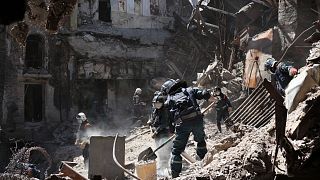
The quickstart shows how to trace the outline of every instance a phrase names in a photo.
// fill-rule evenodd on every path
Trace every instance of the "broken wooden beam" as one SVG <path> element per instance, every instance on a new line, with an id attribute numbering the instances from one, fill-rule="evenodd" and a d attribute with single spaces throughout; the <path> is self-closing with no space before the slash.
<path id="1" fill-rule="evenodd" d="M 69 177 L 74 180 L 87 180 L 87 178 L 83 176 L 71 167 L 73 166 L 77 164 L 77 163 L 72 162 L 62 161 L 60 167 L 60 172 L 63 174 L 60 176 L 65 176 Z"/>
<path id="2" fill-rule="evenodd" d="M 125 141 L 126 143 L 136 138 L 137 137 L 145 134 L 151 132 L 151 129 L 147 129 L 149 130 L 146 130 L 142 132 L 131 137 L 125 139 Z"/>
<path id="3" fill-rule="evenodd" d="M 212 28 L 219 29 L 219 27 L 220 26 L 216 25 L 209 23 L 205 22 L 205 25 Z"/>
<path id="4" fill-rule="evenodd" d="M 212 7 L 204 5 L 200 5 L 201 8 L 206 9 L 220 13 L 234 17 L 235 17 L 237 16 L 233 13 L 228 12 L 224 10 L 219 9 Z"/>
<path id="5" fill-rule="evenodd" d="M 188 164 L 192 164 L 196 162 L 196 160 L 188 154 L 186 152 L 182 152 L 181 155 L 183 158 L 184 159 L 185 159 Z"/>

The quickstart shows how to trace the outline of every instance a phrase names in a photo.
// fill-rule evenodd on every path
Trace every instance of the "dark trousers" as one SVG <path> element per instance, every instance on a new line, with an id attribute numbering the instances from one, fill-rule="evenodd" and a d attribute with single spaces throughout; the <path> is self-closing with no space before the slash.
<path id="1" fill-rule="evenodd" d="M 176 136 L 173 142 L 172 154 L 171 163 L 170 162 L 171 166 L 172 177 L 178 177 L 182 169 L 182 160 L 181 153 L 184 151 L 188 141 L 190 133 L 192 132 L 194 136 L 194 140 L 198 143 L 197 144 L 196 152 L 200 159 L 203 159 L 207 151 L 205 139 L 205 135 L 204 128 L 203 119 L 201 118 L 197 118 L 199 119 L 190 120 L 183 122 L 178 126 L 176 126 Z"/>
<path id="2" fill-rule="evenodd" d="M 89 144 L 87 143 L 84 148 L 82 154 L 83 152 L 84 162 L 85 166 L 87 166 L 87 163 L 89 159 Z"/>
<path id="3" fill-rule="evenodd" d="M 223 119 L 223 121 L 227 119 L 229 117 L 229 113 L 228 110 L 218 110 L 220 111 L 215 111 L 217 112 L 217 116 L 216 121 L 219 132 L 222 132 L 221 126 L 221 122 Z"/>

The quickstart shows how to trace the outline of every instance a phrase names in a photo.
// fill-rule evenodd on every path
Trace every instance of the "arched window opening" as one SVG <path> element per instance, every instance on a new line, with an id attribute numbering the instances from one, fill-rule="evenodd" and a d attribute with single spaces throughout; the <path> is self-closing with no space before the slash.
<path id="1" fill-rule="evenodd" d="M 44 38 L 39 35 L 29 35 L 27 38 L 26 45 L 25 64 L 26 67 L 28 68 L 32 67 L 31 68 L 39 69 L 43 67 L 43 66 L 45 47 Z"/>

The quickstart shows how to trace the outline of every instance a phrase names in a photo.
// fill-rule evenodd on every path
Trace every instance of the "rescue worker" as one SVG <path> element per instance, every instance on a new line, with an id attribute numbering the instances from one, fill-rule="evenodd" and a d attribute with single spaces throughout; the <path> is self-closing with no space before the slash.
<path id="1" fill-rule="evenodd" d="M 167 135 L 170 133 L 172 133 L 172 129 L 173 129 L 170 118 L 170 113 L 168 109 L 164 107 L 164 103 L 166 100 L 167 96 L 163 95 L 161 92 L 157 91 L 152 101 L 153 110 L 152 114 L 152 118 L 150 122 L 149 120 L 150 127 L 151 125 L 153 132 L 153 137 L 165 135 Z"/>
<path id="2" fill-rule="evenodd" d="M 134 116 L 137 118 L 141 118 L 143 116 L 144 112 L 144 108 L 146 104 L 146 103 L 142 101 L 142 89 L 140 88 L 136 88 L 136 89 L 133 96 L 133 102 L 134 110 L 133 108 L 134 114 Z"/>
<path id="3" fill-rule="evenodd" d="M 187 87 L 187 83 L 184 81 L 170 79 L 162 85 L 162 89 L 168 96 L 165 104 L 169 109 L 174 121 L 175 129 L 176 136 L 173 142 L 172 154 L 171 161 L 171 174 L 173 178 L 178 177 L 182 169 L 182 160 L 181 153 L 185 150 L 190 134 L 193 133 L 194 139 L 197 143 L 196 153 L 200 159 L 203 159 L 207 151 L 205 139 L 203 116 L 200 111 L 200 108 L 196 100 L 206 99 L 207 101 L 210 97 L 210 93 L 205 90 L 201 90 L 197 88 Z"/>
<path id="4" fill-rule="evenodd" d="M 266 62 L 265 63 L 265 70 L 268 71 L 269 71 L 275 75 L 276 84 L 276 88 L 279 93 L 283 96 L 285 95 L 285 89 L 294 76 L 297 74 L 298 70 L 292 66 L 287 64 L 283 62 L 279 62 L 277 61 L 273 58 L 268 58 Z"/>
<path id="5" fill-rule="evenodd" d="M 80 125 L 78 129 L 76 143 L 75 141 L 75 145 L 78 145 L 82 150 L 83 148 L 83 155 L 85 166 L 86 166 L 88 161 L 89 155 L 89 138 L 90 138 L 88 134 L 88 130 L 91 126 L 86 116 L 83 112 L 81 112 L 77 114 L 76 118 L 78 122 Z"/>
<path id="6" fill-rule="evenodd" d="M 157 91 L 154 95 L 152 102 L 153 110 L 151 118 L 152 119 L 148 121 L 153 133 L 152 138 L 154 138 L 156 145 L 157 148 L 172 136 L 174 132 L 174 128 L 172 124 L 172 121 L 170 117 L 170 113 L 168 109 L 164 106 L 164 102 L 166 101 L 167 96 L 163 95 L 163 93 L 159 91 Z M 159 176 L 161 176 L 165 177 L 169 176 L 169 172 L 168 174 L 170 168 L 169 163 L 170 157 L 170 153 L 172 146 L 172 144 L 167 144 L 167 145 L 160 149 L 157 153 L 158 158 L 157 165 L 157 171 Z"/>
<path id="7" fill-rule="evenodd" d="M 220 87 L 215 87 L 213 93 L 214 96 L 216 100 L 215 104 L 216 114 L 216 121 L 218 129 L 221 134 L 222 131 L 221 126 L 221 122 L 223 119 L 223 121 L 227 119 L 229 116 L 229 112 L 233 111 L 232 110 L 232 106 L 228 98 L 225 94 L 223 94 Z"/>

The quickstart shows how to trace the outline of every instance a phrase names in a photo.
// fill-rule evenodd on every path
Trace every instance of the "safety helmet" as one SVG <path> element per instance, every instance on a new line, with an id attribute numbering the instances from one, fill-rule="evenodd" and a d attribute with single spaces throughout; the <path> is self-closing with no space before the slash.
<path id="1" fill-rule="evenodd" d="M 268 70 L 272 72 L 276 71 L 274 70 L 275 68 L 276 63 L 277 65 L 277 61 L 273 58 L 268 58 L 265 63 L 265 71 L 269 71 Z"/>
<path id="2" fill-rule="evenodd" d="M 169 94 L 170 89 L 177 83 L 174 79 L 170 79 L 166 81 L 161 87 L 161 91 L 166 94 Z"/>
<path id="3" fill-rule="evenodd" d="M 142 92 L 142 89 L 140 88 L 136 88 L 135 93 L 135 94 L 139 94 L 139 96 Z"/>
<path id="4" fill-rule="evenodd" d="M 84 121 L 87 120 L 86 115 L 82 112 L 81 112 L 76 115 L 76 119 L 80 122 L 80 121 Z"/>
<path id="5" fill-rule="evenodd" d="M 162 96 L 160 92 L 159 93 L 155 95 L 152 101 L 152 104 L 155 109 L 159 109 L 162 108 L 163 105 L 165 100 L 164 96 Z"/>
<path id="6" fill-rule="evenodd" d="M 165 95 L 174 93 L 175 91 L 176 93 L 179 88 L 187 88 L 187 82 L 179 79 L 176 80 L 170 79 L 168 80 L 162 85 L 161 90 Z"/>

